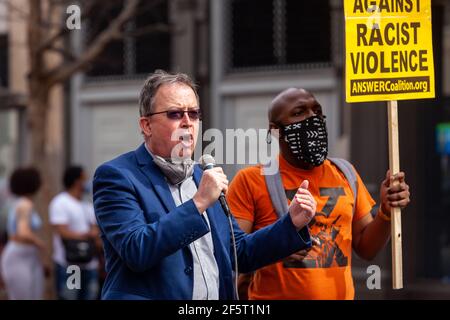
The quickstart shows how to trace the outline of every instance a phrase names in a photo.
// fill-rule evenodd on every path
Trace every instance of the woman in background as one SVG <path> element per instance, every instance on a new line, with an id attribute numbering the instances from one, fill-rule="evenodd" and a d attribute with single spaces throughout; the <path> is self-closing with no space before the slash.
<path id="1" fill-rule="evenodd" d="M 38 214 L 34 209 L 34 197 L 38 191 L 41 185 L 40 173 L 35 168 L 19 168 L 14 171 L 10 179 L 10 191 L 16 198 L 12 203 L 9 213 L 7 222 L 8 242 L 3 252 L 1 260 L 1 270 L 7 293 L 9 299 L 14 300 L 22 299 L 31 300 L 43 299 L 44 279 L 44 263 L 47 250 L 44 241 L 38 237 L 37 232 L 40 228 L 42 224 L 41 220 Z"/>

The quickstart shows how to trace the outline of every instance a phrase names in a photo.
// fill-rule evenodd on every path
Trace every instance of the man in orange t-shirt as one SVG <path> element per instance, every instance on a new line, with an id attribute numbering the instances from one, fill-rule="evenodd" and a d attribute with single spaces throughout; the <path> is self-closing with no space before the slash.
<path id="1" fill-rule="evenodd" d="M 292 198 L 303 180 L 309 180 L 309 190 L 317 202 L 317 212 L 310 224 L 310 233 L 317 240 L 311 249 L 298 252 L 279 262 L 257 270 L 252 276 L 248 290 L 248 299 L 354 299 L 354 288 L 351 273 L 351 259 L 352 247 L 360 257 L 370 260 L 384 247 L 390 236 L 390 207 L 404 208 L 409 202 L 409 188 L 405 181 L 405 174 L 401 172 L 392 177 L 388 170 L 385 180 L 381 183 L 380 192 L 381 205 L 377 215 L 373 218 L 370 212 L 375 203 L 358 174 L 356 172 L 357 195 L 356 204 L 351 186 L 342 172 L 331 162 L 327 159 L 327 138 L 325 122 L 321 107 L 312 94 L 302 89 L 291 88 L 282 92 L 273 100 L 269 113 L 270 129 L 279 129 L 280 154 L 278 158 L 279 169 L 288 202 Z M 275 222 L 278 218 L 270 198 L 261 166 L 253 166 L 241 170 L 232 181 L 227 193 L 227 199 L 232 212 L 243 230 L 251 233 Z M 242 275 L 240 291 L 245 294 L 247 275 Z"/>

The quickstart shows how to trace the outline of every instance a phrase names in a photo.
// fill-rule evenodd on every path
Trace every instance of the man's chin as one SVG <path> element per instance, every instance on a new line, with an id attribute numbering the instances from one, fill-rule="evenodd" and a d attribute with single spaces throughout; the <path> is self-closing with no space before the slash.
<path id="1" fill-rule="evenodd" d="M 195 150 L 191 147 L 187 148 L 183 148 L 179 150 L 178 156 L 182 159 L 192 158 L 192 156 L 194 151 Z"/>

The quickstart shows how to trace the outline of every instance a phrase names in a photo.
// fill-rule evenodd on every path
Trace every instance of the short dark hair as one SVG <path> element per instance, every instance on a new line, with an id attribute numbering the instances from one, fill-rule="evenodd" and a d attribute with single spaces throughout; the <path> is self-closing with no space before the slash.
<path id="1" fill-rule="evenodd" d="M 198 102 L 199 100 L 197 91 L 197 87 L 193 80 L 186 74 L 182 73 L 169 73 L 163 70 L 158 69 L 153 73 L 146 79 L 142 89 L 141 90 L 139 100 L 140 110 L 140 116 L 146 116 L 150 114 L 154 109 L 154 99 L 156 95 L 157 91 L 162 85 L 167 84 L 171 84 L 180 83 L 189 86 L 194 92 Z"/>
<path id="2" fill-rule="evenodd" d="M 15 195 L 19 196 L 30 195 L 34 195 L 39 189 L 41 185 L 41 177 L 39 172 L 36 168 L 32 167 L 24 167 L 15 169 L 11 175 L 9 182 L 10 191 Z"/>
<path id="3" fill-rule="evenodd" d="M 63 178 L 63 182 L 65 189 L 68 189 L 72 187 L 77 180 L 81 177 L 84 170 L 82 166 L 74 165 L 66 168 Z"/>

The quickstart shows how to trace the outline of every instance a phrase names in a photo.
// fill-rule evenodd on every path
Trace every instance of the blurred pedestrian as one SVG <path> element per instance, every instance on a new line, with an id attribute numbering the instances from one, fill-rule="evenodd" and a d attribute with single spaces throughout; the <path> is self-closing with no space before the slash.
<path id="1" fill-rule="evenodd" d="M 6 230 L 8 211 L 8 206 L 10 198 L 7 178 L 2 177 L 2 174 L 0 174 L 0 255 L 7 241 L 7 230 Z"/>
<path id="2" fill-rule="evenodd" d="M 41 180 L 39 172 L 34 168 L 18 168 L 12 174 L 10 180 L 10 191 L 15 197 L 10 208 L 7 221 L 8 242 L 3 252 L 1 260 L 1 270 L 7 293 L 9 299 L 14 300 L 22 299 L 31 300 L 43 299 L 44 279 L 44 269 L 48 272 L 48 266 L 46 263 L 47 250 L 44 241 L 39 237 L 37 233 L 42 224 L 40 217 L 34 208 L 34 197 L 37 193 L 41 185 Z"/>
<path id="3" fill-rule="evenodd" d="M 99 262 L 96 256 L 97 247 L 101 245 L 98 229 L 92 204 L 84 200 L 84 195 L 90 190 L 87 180 L 87 176 L 83 168 L 79 166 L 71 166 L 66 169 L 64 174 L 63 181 L 66 190 L 59 194 L 51 201 L 49 211 L 50 217 L 50 221 L 55 231 L 53 239 L 53 259 L 55 264 L 57 297 L 62 300 L 92 300 L 97 298 L 99 289 L 98 274 L 98 270 Z M 67 272 L 68 265 L 76 265 L 80 268 L 81 274 L 80 284 L 81 288 L 77 289 L 69 288 L 67 284 L 68 277 L 72 274 Z"/>

